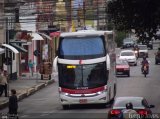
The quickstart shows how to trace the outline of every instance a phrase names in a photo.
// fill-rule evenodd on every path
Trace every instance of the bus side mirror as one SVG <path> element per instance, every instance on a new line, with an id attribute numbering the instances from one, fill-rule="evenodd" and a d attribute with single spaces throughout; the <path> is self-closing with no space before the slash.
<path id="1" fill-rule="evenodd" d="M 58 70 L 57 62 L 58 60 L 58 56 L 54 59 L 53 64 L 53 71 L 57 72 Z"/>
<path id="2" fill-rule="evenodd" d="M 110 58 L 108 54 L 107 53 L 107 58 L 106 56 L 107 61 L 106 62 L 107 66 L 107 70 L 110 70 Z"/>

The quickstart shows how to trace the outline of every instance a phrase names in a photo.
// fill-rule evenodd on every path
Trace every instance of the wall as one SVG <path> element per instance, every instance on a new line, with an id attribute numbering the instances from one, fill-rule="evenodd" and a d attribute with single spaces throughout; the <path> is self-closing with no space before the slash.
<path id="1" fill-rule="evenodd" d="M 4 0 L 0 0 L 0 43 L 3 43 L 5 39 L 5 27 L 3 18 L 4 12 Z"/>

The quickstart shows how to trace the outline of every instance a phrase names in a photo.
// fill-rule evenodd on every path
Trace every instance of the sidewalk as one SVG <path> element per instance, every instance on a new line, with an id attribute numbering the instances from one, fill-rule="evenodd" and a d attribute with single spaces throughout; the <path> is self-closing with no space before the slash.
<path id="1" fill-rule="evenodd" d="M 50 84 L 54 83 L 54 79 L 48 80 L 40 80 L 40 75 L 37 75 L 37 73 L 34 74 L 33 77 L 32 76 L 31 78 L 29 73 L 22 74 L 22 77 L 18 77 L 20 78 L 17 80 L 10 80 L 9 83 L 9 90 L 14 89 L 16 89 L 17 93 L 18 100 L 21 100 L 25 98 L 39 90 L 45 87 Z M 8 106 L 8 97 L 4 97 L 4 92 L 3 94 L 0 98 L 0 109 L 2 109 Z"/>

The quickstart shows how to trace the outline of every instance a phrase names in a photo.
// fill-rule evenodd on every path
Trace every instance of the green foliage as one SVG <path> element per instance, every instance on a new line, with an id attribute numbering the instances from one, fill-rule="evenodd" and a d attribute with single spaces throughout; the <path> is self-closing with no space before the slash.
<path id="1" fill-rule="evenodd" d="M 114 24 L 112 22 L 108 22 L 107 25 L 107 29 L 109 30 L 113 30 L 114 28 Z"/>
<path id="2" fill-rule="evenodd" d="M 117 44 L 117 47 L 121 47 L 123 43 L 123 39 L 126 37 L 126 33 L 122 31 L 117 31 L 115 40 Z"/>
<path id="3" fill-rule="evenodd" d="M 157 39 L 156 34 L 157 30 L 159 29 L 160 21 L 160 1 L 158 0 L 110 0 L 108 3 L 107 10 L 106 10 L 110 17 L 110 19 L 115 25 L 116 30 L 122 31 L 120 30 L 130 31 L 134 29 L 135 33 L 140 40 L 145 41 L 149 41 L 153 38 Z"/>

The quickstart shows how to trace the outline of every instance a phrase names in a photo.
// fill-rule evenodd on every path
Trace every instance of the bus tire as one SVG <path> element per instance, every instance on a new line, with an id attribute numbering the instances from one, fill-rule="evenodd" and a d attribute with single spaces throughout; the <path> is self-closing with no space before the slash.
<path id="1" fill-rule="evenodd" d="M 65 110 L 69 109 L 69 105 L 62 105 L 63 109 L 64 110 Z"/>
<path id="2" fill-rule="evenodd" d="M 109 88 L 109 92 L 108 97 L 110 103 L 111 100 L 111 88 Z"/>
<path id="3" fill-rule="evenodd" d="M 115 98 L 117 92 L 117 88 L 115 83 L 114 88 L 114 97 L 112 98 Z"/>
<path id="4" fill-rule="evenodd" d="M 113 97 L 111 99 L 111 92 L 110 95 L 110 101 L 109 101 L 112 106 L 113 103 L 117 92 L 116 88 L 116 84 L 114 84 Z"/>

